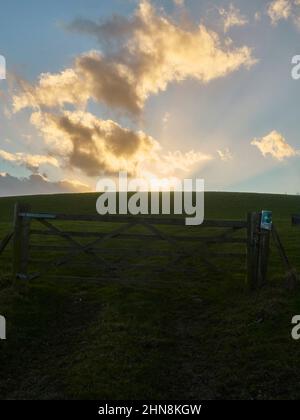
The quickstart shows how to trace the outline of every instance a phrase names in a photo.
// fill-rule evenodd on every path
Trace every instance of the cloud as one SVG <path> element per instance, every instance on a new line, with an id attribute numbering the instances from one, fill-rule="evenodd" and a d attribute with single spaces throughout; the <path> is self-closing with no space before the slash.
<path id="1" fill-rule="evenodd" d="M 251 143 L 252 145 L 257 147 L 261 152 L 264 156 L 271 155 L 275 159 L 281 161 L 287 158 L 293 157 L 299 154 L 293 147 L 288 144 L 286 140 L 281 134 L 274 130 L 264 137 L 258 139 L 254 139 Z"/>
<path id="2" fill-rule="evenodd" d="M 58 161 L 60 167 L 70 170 L 80 170 L 85 176 L 96 177 L 106 174 L 114 175 L 121 171 L 126 171 L 133 176 L 149 175 L 176 177 L 189 172 L 214 158 L 199 151 L 164 151 L 157 140 L 142 131 L 125 128 L 115 121 L 102 119 L 86 111 L 89 102 L 103 103 L 111 110 L 124 110 L 136 123 L 136 118 L 142 111 L 147 100 L 151 96 L 167 89 L 170 83 L 193 79 L 205 83 L 227 75 L 243 67 L 249 68 L 255 63 L 251 49 L 246 46 L 234 48 L 232 42 L 223 41 L 218 34 L 201 25 L 188 29 L 175 22 L 163 12 L 158 13 L 148 0 L 142 0 L 133 16 L 129 17 L 116 16 L 105 22 L 78 19 L 68 26 L 70 30 L 93 36 L 101 43 L 102 51 L 90 51 L 76 57 L 71 68 L 67 68 L 56 74 L 46 73 L 41 74 L 37 83 L 33 85 L 21 79 L 13 98 L 13 108 L 16 113 L 25 108 L 33 109 L 30 121 L 43 137 L 47 152 Z M 166 113 L 163 120 L 164 124 L 168 122 L 169 114 Z M 22 165 L 26 159 L 19 156 Z"/>
<path id="3" fill-rule="evenodd" d="M 166 126 L 169 122 L 171 115 L 171 113 L 169 112 L 165 112 L 163 116 L 162 121 L 163 125 Z"/>
<path id="4" fill-rule="evenodd" d="M 13 196 L 43 194 L 65 193 L 78 192 L 85 192 L 90 191 L 89 187 L 81 183 L 63 180 L 58 182 L 52 182 L 48 180 L 44 177 L 37 174 L 33 174 L 27 178 L 18 178 L 10 175 L 6 173 L 0 173 L 0 196 L 4 197 L 9 196 Z"/>
<path id="5" fill-rule="evenodd" d="M 167 176 L 171 174 L 174 177 L 181 174 L 188 173 L 192 170 L 191 169 L 200 163 L 204 163 L 208 161 L 212 160 L 212 156 L 200 152 L 196 152 L 193 150 L 184 153 L 178 150 L 174 152 L 169 152 L 164 155 L 162 154 L 157 154 L 154 160 L 157 166 L 155 172 L 160 174 L 162 176 Z"/>
<path id="6" fill-rule="evenodd" d="M 218 9 L 220 14 L 223 18 L 224 22 L 224 32 L 228 32 L 228 31 L 231 27 L 238 26 L 242 26 L 247 25 L 248 21 L 245 16 L 241 15 L 241 13 L 239 9 L 235 7 L 231 2 L 228 8 L 229 9 L 221 8 Z"/>
<path id="7" fill-rule="evenodd" d="M 189 30 L 183 28 L 166 15 L 157 13 L 155 8 L 148 1 L 142 0 L 133 18 L 115 17 L 103 23 L 80 19 L 73 22 L 68 28 L 96 37 L 107 52 L 91 51 L 76 58 L 73 67 L 56 74 L 45 73 L 41 75 L 37 85 L 33 86 L 27 83 L 21 82 L 22 93 L 14 95 L 14 106 L 15 112 L 27 107 L 52 107 L 70 104 L 77 106 L 86 104 L 90 99 L 106 104 L 109 108 L 120 109 L 135 115 L 141 112 L 148 97 L 165 90 L 171 82 L 181 82 L 186 79 L 194 79 L 204 83 L 227 75 L 243 67 L 249 68 L 255 63 L 251 49 L 246 46 L 235 48 L 221 40 L 218 34 L 208 29 L 203 24 Z"/>
<path id="8" fill-rule="evenodd" d="M 85 104 L 90 96 L 87 92 L 84 85 L 84 80 L 80 81 L 79 75 L 74 69 L 67 69 L 57 74 L 42 73 L 39 78 L 38 84 L 35 87 L 26 81 L 19 79 L 17 81 L 17 94 L 13 96 L 13 107 L 15 112 L 17 112 L 24 108 L 30 107 L 33 108 L 38 108 L 41 106 L 53 107 L 62 106 L 65 104 L 73 104 L 79 106 Z"/>
<path id="9" fill-rule="evenodd" d="M 102 120 L 89 113 L 80 111 L 72 112 L 66 111 L 62 114 L 56 115 L 54 114 L 37 112 L 32 115 L 31 120 L 38 130 L 42 133 L 51 152 L 62 159 L 67 167 L 80 169 L 83 173 L 91 177 L 99 175 L 104 172 L 110 174 L 125 170 L 131 173 L 135 173 L 137 164 L 148 158 L 159 148 L 159 144 L 153 139 L 145 134 L 141 131 L 137 132 L 124 128 L 115 122 L 110 120 Z"/>
<path id="10" fill-rule="evenodd" d="M 268 5 L 268 9 L 267 12 L 270 18 L 273 25 L 277 24 L 279 20 L 283 20 L 282 19 L 286 20 L 291 16 L 292 10 L 292 4 L 291 0 L 274 0 Z"/>
<path id="11" fill-rule="evenodd" d="M 258 13 L 257 11 L 254 15 L 254 20 L 257 22 L 261 21 L 262 17 L 262 13 L 258 11 Z"/>
<path id="12" fill-rule="evenodd" d="M 273 25 L 277 25 L 280 20 L 286 20 L 290 19 L 296 27 L 300 28 L 300 10 L 299 8 L 300 4 L 300 0 L 273 0 L 268 6 L 267 13 L 269 16 Z"/>
<path id="13" fill-rule="evenodd" d="M 175 4 L 175 5 L 180 6 L 184 6 L 185 2 L 185 0 L 173 0 Z"/>
<path id="14" fill-rule="evenodd" d="M 0 149 L 0 158 L 8 162 L 15 164 L 19 166 L 23 166 L 30 170 L 31 172 L 36 173 L 38 172 L 41 165 L 48 164 L 56 167 L 60 167 L 58 161 L 55 157 L 42 155 L 38 155 L 23 153 L 11 153 Z"/>
<path id="15" fill-rule="evenodd" d="M 233 156 L 230 150 L 228 149 L 230 148 L 227 148 L 223 150 L 217 150 L 217 152 L 221 160 L 225 162 L 231 161 L 233 158 Z"/>
<path id="16" fill-rule="evenodd" d="M 44 137 L 51 154 L 62 160 L 64 166 L 79 169 L 87 176 L 95 177 L 105 173 L 114 175 L 121 171 L 126 171 L 133 176 L 141 175 L 143 171 L 155 168 L 156 172 L 166 173 L 164 171 L 175 173 L 179 170 L 185 172 L 189 170 L 197 163 L 206 161 L 209 157 L 201 153 L 191 151 L 184 154 L 178 151 L 173 153 L 163 153 L 159 143 L 154 139 L 141 131 L 136 132 L 122 127 L 112 120 L 102 120 L 89 113 L 81 111 L 66 111 L 62 114 L 56 115 L 49 113 L 36 112 L 31 116 L 31 121 Z"/>

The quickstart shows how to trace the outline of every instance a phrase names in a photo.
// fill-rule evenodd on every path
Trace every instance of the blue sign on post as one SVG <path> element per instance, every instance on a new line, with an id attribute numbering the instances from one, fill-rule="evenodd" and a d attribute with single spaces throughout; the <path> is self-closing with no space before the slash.
<path id="1" fill-rule="evenodd" d="M 272 229 L 273 220 L 272 219 L 272 213 L 271 211 L 267 211 L 263 210 L 261 216 L 261 229 L 266 230 L 267 230 L 271 231 Z"/>

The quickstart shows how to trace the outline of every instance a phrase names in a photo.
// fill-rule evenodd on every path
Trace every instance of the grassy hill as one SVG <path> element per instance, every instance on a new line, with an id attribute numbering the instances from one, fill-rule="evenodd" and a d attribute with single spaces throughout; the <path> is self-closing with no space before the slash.
<path id="1" fill-rule="evenodd" d="M 103 399 L 199 399 L 242 398 L 259 399 L 300 398 L 300 371 L 297 361 L 300 354 L 300 343 L 291 339 L 291 318 L 300 312 L 300 290 L 289 291 L 284 288 L 284 269 L 275 249 L 272 249 L 269 279 L 269 285 L 259 292 L 250 293 L 245 286 L 244 261 L 220 261 L 221 273 L 214 273 L 196 259 L 185 261 L 165 272 L 151 268 L 119 269 L 116 260 L 110 264 L 115 268 L 97 281 L 67 280 L 60 273 L 75 275 L 79 273 L 77 267 L 55 272 L 53 278 L 43 277 L 29 283 L 26 291 L 13 289 L 10 284 L 10 249 L 0 259 L 0 314 L 6 316 L 8 340 L 0 342 L 0 398 L 7 399 L 21 398 L 58 399 L 72 398 Z M 205 216 L 211 219 L 244 219 L 248 211 L 272 210 L 284 245 L 293 265 L 300 271 L 300 230 L 291 227 L 291 214 L 300 212 L 300 196 L 227 193 L 206 193 Z M 18 198 L 18 201 L 29 203 L 34 211 L 94 214 L 97 194 L 70 194 Z M 10 229 L 15 198 L 0 198 L 0 239 Z M 156 266 L 160 267 L 167 262 L 158 260 Z M 127 258 L 125 249 L 123 259 Z M 45 259 L 53 257 L 46 254 Z"/>
<path id="2" fill-rule="evenodd" d="M 247 212 L 265 209 L 271 209 L 274 213 L 275 219 L 290 219 L 290 214 L 300 212 L 300 196 L 279 195 L 267 194 L 243 193 L 211 192 L 205 194 L 205 214 L 207 218 L 222 218 L 227 219 L 239 218 L 244 218 Z M 62 212 L 86 214 L 96 214 L 96 200 L 99 194 L 91 193 L 84 194 L 61 194 L 19 197 L 0 198 L 0 222 L 7 222 L 11 221 L 12 217 L 13 208 L 16 201 L 29 203 L 33 210 L 58 213 Z"/>

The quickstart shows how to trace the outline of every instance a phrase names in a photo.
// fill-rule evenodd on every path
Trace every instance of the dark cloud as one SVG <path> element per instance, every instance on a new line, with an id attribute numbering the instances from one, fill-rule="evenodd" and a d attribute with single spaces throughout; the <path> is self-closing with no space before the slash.
<path id="1" fill-rule="evenodd" d="M 52 137 L 59 137 L 61 140 L 59 144 L 63 151 L 58 151 L 64 161 L 66 166 L 79 169 L 88 176 L 92 177 L 101 175 L 102 173 L 111 174 L 115 174 L 122 170 L 127 170 L 129 174 L 135 174 L 135 170 L 138 163 L 144 160 L 156 151 L 159 146 L 157 142 L 149 136 L 140 131 L 136 132 L 122 127 L 113 121 L 109 120 L 102 120 L 89 113 L 81 112 L 65 112 L 64 115 L 56 115 L 44 113 L 36 113 L 33 119 L 36 126 L 46 138 L 50 148 Z"/>
<path id="2" fill-rule="evenodd" d="M 40 175 L 34 174 L 27 178 L 19 178 L 12 176 L 8 174 L 0 174 L 0 197 L 11 196 L 21 196 L 25 195 L 46 194 L 63 193 L 80 192 L 84 192 L 90 189 L 81 185 L 77 185 L 67 181 L 51 182 L 46 179 Z"/>
<path id="3" fill-rule="evenodd" d="M 134 87 L 135 82 L 132 76 L 132 73 L 128 71 L 128 68 L 123 67 L 97 53 L 93 53 L 78 57 L 75 64 L 78 72 L 88 85 L 92 97 L 98 102 L 104 101 L 109 108 L 119 108 L 127 111 L 133 114 L 138 114 L 141 110 L 142 105 L 141 100 L 137 91 Z"/>
<path id="4" fill-rule="evenodd" d="M 129 19 L 125 17 L 117 15 L 115 15 L 111 18 L 106 21 L 100 21 L 96 22 L 89 19 L 78 18 L 65 27 L 70 31 L 80 33 L 91 36 L 93 36 L 97 39 L 100 44 L 109 45 L 113 44 L 117 40 L 122 39 L 124 40 L 129 37 L 133 36 L 134 31 L 141 28 L 141 23 L 135 14 L 135 16 Z"/>

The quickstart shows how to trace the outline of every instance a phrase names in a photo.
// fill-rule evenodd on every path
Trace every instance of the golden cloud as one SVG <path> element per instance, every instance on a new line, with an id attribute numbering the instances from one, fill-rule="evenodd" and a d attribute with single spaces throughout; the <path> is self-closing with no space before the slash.
<path id="1" fill-rule="evenodd" d="M 294 14 L 294 10 L 293 9 L 294 5 L 298 5 L 300 3 L 296 0 L 273 0 L 268 6 L 267 12 L 270 18 L 273 25 L 275 25 L 281 20 L 287 20 Z"/>
<path id="2" fill-rule="evenodd" d="M 57 159 L 62 167 L 81 170 L 83 174 L 92 177 L 126 171 L 133 176 L 158 176 L 177 177 L 184 174 L 212 159 L 212 156 L 196 151 L 178 151 L 166 152 L 160 146 L 159 142 L 143 132 L 125 128 L 114 121 L 98 118 L 84 109 L 90 101 L 105 104 L 109 109 L 125 111 L 128 115 L 136 116 L 143 110 L 146 100 L 151 96 L 165 90 L 171 82 L 181 82 L 187 79 L 193 79 L 205 83 L 225 76 L 243 67 L 250 68 L 255 62 L 251 49 L 245 46 L 235 48 L 228 39 L 223 42 L 219 35 L 202 24 L 196 27 L 184 28 L 163 13 L 158 13 L 148 0 L 142 0 L 133 16 L 128 18 L 116 16 L 102 24 L 87 20 L 76 20 L 70 25 L 70 29 L 93 35 L 102 43 L 103 51 L 91 51 L 76 57 L 72 66 L 56 74 L 42 73 L 35 85 L 20 80 L 20 89 L 13 95 L 13 107 L 16 112 L 28 107 L 34 110 L 31 116 L 31 122 L 43 136 L 48 152 Z M 239 24 L 232 18 L 236 9 L 232 9 L 230 25 Z"/>
<path id="3" fill-rule="evenodd" d="M 231 161 L 233 159 L 233 155 L 229 149 L 230 148 L 227 148 L 223 150 L 217 150 L 217 153 L 220 159 L 225 162 Z"/>
<path id="4" fill-rule="evenodd" d="M 24 166 L 32 172 L 37 173 L 41 165 L 48 164 L 59 168 L 59 162 L 55 157 L 42 155 L 22 153 L 11 153 L 0 149 L 0 158 L 8 162 L 13 163 L 19 166 Z"/>
<path id="5" fill-rule="evenodd" d="M 108 107 L 122 109 L 133 114 L 140 112 L 149 96 L 165 90 L 170 82 L 178 82 L 188 79 L 194 79 L 205 83 L 217 78 L 223 77 L 237 70 L 243 66 L 248 68 L 255 63 L 251 49 L 247 47 L 233 48 L 228 42 L 223 44 L 218 34 L 201 25 L 196 28 L 183 29 L 170 18 L 164 15 L 158 15 L 155 9 L 147 0 L 142 0 L 133 18 L 121 18 L 115 17 L 110 21 L 100 24 L 87 20 L 77 20 L 71 25 L 71 29 L 91 34 L 110 43 L 113 38 L 115 48 L 110 48 L 113 52 L 108 52 L 104 55 L 98 51 L 92 51 L 76 58 L 73 68 L 67 69 L 57 74 L 46 73 L 41 75 L 37 85 L 33 86 L 27 83 L 22 84 L 23 92 L 14 96 L 14 107 L 15 111 L 28 107 L 52 107 L 70 104 L 77 106 L 86 103 L 89 99 L 105 103 Z"/>
<path id="6" fill-rule="evenodd" d="M 136 132 L 122 127 L 114 121 L 100 119 L 89 113 L 81 111 L 66 111 L 62 114 L 56 115 L 49 113 L 36 112 L 31 116 L 31 121 L 44 137 L 48 148 L 54 154 L 68 167 L 80 169 L 86 175 L 91 177 L 98 176 L 103 173 L 110 174 L 115 174 L 121 171 L 125 171 L 134 176 L 139 175 L 145 170 L 155 167 L 155 171 L 166 172 L 187 171 L 197 163 L 207 160 L 211 157 L 191 151 L 185 154 L 178 151 L 174 153 L 163 154 L 159 143 L 154 139 L 141 131 Z"/>
<path id="7" fill-rule="evenodd" d="M 81 169 L 87 176 L 99 176 L 100 173 L 115 173 L 121 170 L 125 170 L 131 173 L 135 173 L 137 164 L 150 156 L 152 152 L 159 148 L 159 144 L 153 139 L 140 131 L 136 132 L 122 127 L 113 121 L 100 119 L 89 113 L 81 111 L 70 112 L 70 110 L 57 115 L 50 113 L 37 112 L 32 115 L 31 120 L 36 127 L 43 135 L 50 150 L 62 159 L 67 166 Z"/>
<path id="8" fill-rule="evenodd" d="M 228 8 L 229 9 L 221 8 L 220 7 L 219 12 L 222 17 L 223 17 L 224 23 L 224 32 L 228 32 L 228 31 L 231 27 L 238 26 L 242 26 L 247 25 L 248 21 L 245 16 L 243 16 L 238 8 L 237 8 L 231 3 Z"/>
<path id="9" fill-rule="evenodd" d="M 270 155 L 277 160 L 281 161 L 287 158 L 293 157 L 299 154 L 293 147 L 288 144 L 286 140 L 281 134 L 274 130 L 267 135 L 259 139 L 255 139 L 250 143 L 257 147 L 261 152 L 265 156 Z"/>

